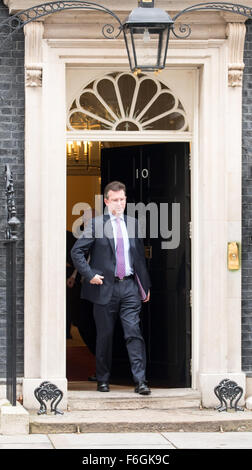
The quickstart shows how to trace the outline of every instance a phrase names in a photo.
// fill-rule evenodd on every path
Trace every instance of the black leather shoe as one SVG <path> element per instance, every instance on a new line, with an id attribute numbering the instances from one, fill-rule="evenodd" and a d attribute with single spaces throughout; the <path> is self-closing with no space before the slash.
<path id="1" fill-rule="evenodd" d="M 142 395 L 147 395 L 151 394 L 151 391 L 146 382 L 142 381 L 144 382 L 139 382 L 136 387 L 135 389 L 135 393 L 138 393 Z"/>
<path id="2" fill-rule="evenodd" d="M 98 382 L 97 385 L 97 391 L 104 392 L 108 392 L 110 391 L 109 384 L 110 383 L 104 382 Z"/>

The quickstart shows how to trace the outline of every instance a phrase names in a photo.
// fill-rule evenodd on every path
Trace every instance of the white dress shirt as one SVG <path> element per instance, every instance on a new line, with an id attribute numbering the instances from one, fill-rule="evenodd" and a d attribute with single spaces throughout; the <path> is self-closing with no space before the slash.
<path id="1" fill-rule="evenodd" d="M 128 276 L 133 274 L 134 273 L 132 265 L 132 262 L 130 254 L 130 247 L 128 234 L 126 225 L 125 223 L 123 214 L 121 214 L 119 218 L 120 218 L 120 224 L 122 232 L 124 245 L 125 268 L 125 276 Z M 114 240 L 115 246 L 115 250 L 116 252 L 117 242 L 117 223 L 116 221 L 117 217 L 108 211 L 110 218 L 113 230 Z M 117 267 L 116 265 L 115 274 L 116 276 L 117 271 Z"/>

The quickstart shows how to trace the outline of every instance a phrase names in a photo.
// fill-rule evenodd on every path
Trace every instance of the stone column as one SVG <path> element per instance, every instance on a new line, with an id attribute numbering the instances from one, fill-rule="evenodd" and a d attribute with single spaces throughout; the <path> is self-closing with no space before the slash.
<path id="1" fill-rule="evenodd" d="M 57 132 L 56 130 L 54 142 L 51 136 L 54 131 L 53 126 L 57 130 L 58 120 L 55 114 L 55 122 L 52 109 L 53 103 L 53 92 L 48 99 L 48 89 L 52 90 L 55 86 L 55 75 L 48 80 L 48 71 L 50 67 L 45 63 L 43 37 L 44 25 L 40 22 L 31 22 L 25 26 L 25 58 L 26 88 L 25 103 L 26 107 L 25 118 L 25 313 L 25 346 L 23 393 L 24 406 L 28 408 L 39 408 L 39 404 L 34 395 L 35 388 L 39 386 L 41 382 L 47 380 L 57 385 L 64 392 L 64 399 L 61 403 L 62 408 L 66 408 L 66 398 L 67 382 L 65 376 L 65 354 L 64 339 L 65 311 L 64 307 L 65 297 L 65 210 L 63 206 L 62 227 L 59 240 L 55 232 L 54 221 L 59 219 L 59 207 L 55 208 L 54 201 L 58 193 L 64 202 L 57 187 L 58 166 L 57 157 Z M 62 258 L 58 263 L 57 252 L 57 246 L 62 241 Z M 65 154 L 60 147 L 60 155 L 65 169 Z M 64 137 L 61 144 L 64 150 Z M 44 70 L 46 70 L 46 78 L 44 81 Z M 65 174 L 64 170 L 63 183 L 63 193 Z M 62 282 L 58 287 L 57 279 Z M 58 276 L 59 268 L 59 262 L 61 271 Z M 56 85 L 60 87 L 60 80 Z"/>

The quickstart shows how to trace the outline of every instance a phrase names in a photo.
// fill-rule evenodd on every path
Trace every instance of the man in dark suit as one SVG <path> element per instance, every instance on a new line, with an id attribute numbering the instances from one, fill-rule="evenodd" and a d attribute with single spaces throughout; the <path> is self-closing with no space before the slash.
<path id="1" fill-rule="evenodd" d="M 143 242 L 138 235 L 138 228 L 136 219 L 124 215 L 126 204 L 126 189 L 124 183 L 113 181 L 106 186 L 104 192 L 104 201 L 106 205 L 107 214 L 95 217 L 85 231 L 82 237 L 77 240 L 71 252 L 73 262 L 77 270 L 84 278 L 82 289 L 82 297 L 91 301 L 94 305 L 94 317 L 97 331 L 96 346 L 96 363 L 97 391 L 109 392 L 109 381 L 112 359 L 113 332 L 118 313 L 119 314 L 123 329 L 133 377 L 136 384 L 135 392 L 146 395 L 151 393 L 146 381 L 146 361 L 145 344 L 140 328 L 140 321 L 141 301 L 148 302 L 150 297 L 150 281 L 146 266 Z M 85 258 L 87 252 L 91 253 L 89 265 Z"/>

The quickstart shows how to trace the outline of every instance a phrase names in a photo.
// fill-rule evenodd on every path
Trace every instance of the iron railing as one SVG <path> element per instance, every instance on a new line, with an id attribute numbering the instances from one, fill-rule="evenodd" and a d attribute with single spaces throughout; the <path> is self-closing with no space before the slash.
<path id="1" fill-rule="evenodd" d="M 16 246 L 18 239 L 17 232 L 20 222 L 16 215 L 16 208 L 14 196 L 14 186 L 12 173 L 8 164 L 5 164 L 5 171 L 6 193 L 7 204 L 6 205 L 6 213 L 7 221 L 6 225 L 5 238 L 3 241 L 6 248 L 6 313 L 7 319 L 6 324 L 7 328 L 6 369 L 6 391 L 7 398 L 13 406 L 16 406 L 16 383 L 17 379 L 16 366 L 16 289 Z"/>

